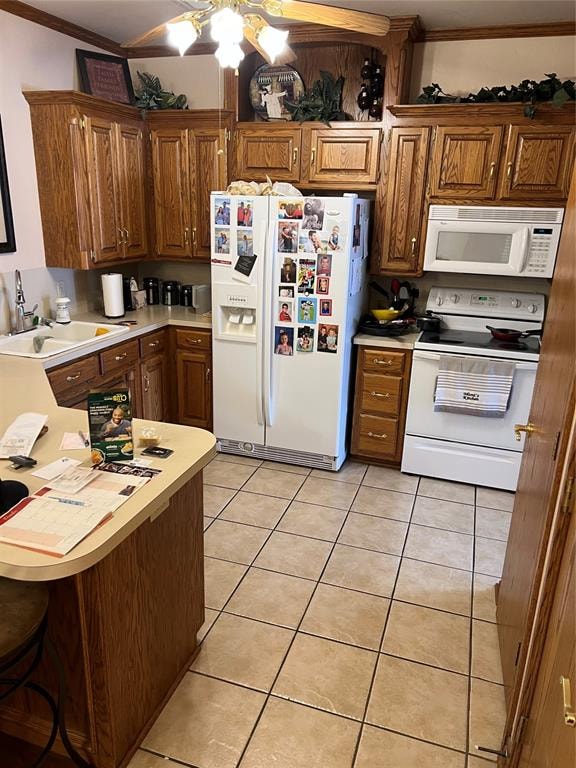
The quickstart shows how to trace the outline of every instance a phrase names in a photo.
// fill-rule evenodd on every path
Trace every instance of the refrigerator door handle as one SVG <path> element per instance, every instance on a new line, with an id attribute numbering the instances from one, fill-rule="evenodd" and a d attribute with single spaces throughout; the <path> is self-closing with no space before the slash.
<path id="1" fill-rule="evenodd" d="M 256 392 L 257 420 L 259 425 L 265 426 L 266 415 L 264 409 L 264 381 L 263 358 L 264 353 L 263 346 L 263 333 L 265 333 L 264 304 L 264 298 L 266 294 L 265 271 L 265 259 L 261 256 L 257 261 L 258 272 L 257 270 L 258 289 L 256 313 L 256 332 L 257 336 L 256 365 L 256 379 L 257 383 Z M 255 221 L 254 230 L 255 243 L 266 244 L 266 232 L 262 233 L 262 225 Z M 266 253 L 264 244 L 262 248 L 263 253 Z"/>
<path id="2" fill-rule="evenodd" d="M 272 391 L 273 382 L 272 373 L 273 357 L 271 353 L 273 341 L 273 303 L 271 294 L 273 283 L 273 274 L 275 263 L 274 250 L 270 258 L 265 259 L 264 267 L 262 299 L 263 335 L 263 397 L 265 422 L 267 426 L 272 426 L 273 416 Z M 268 243 L 275 243 L 275 222 L 270 219 L 268 225 Z"/>

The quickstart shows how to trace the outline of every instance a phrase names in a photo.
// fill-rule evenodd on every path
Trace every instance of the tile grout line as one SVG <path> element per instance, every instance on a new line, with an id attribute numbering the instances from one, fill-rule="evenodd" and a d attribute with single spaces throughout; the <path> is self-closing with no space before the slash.
<path id="1" fill-rule="evenodd" d="M 354 768 L 358 755 L 360 744 L 365 726 L 369 724 L 366 719 L 378 669 L 380 664 L 383 644 L 393 604 L 393 600 L 400 571 L 404 552 L 407 544 L 409 530 L 416 503 L 418 489 L 422 478 L 418 477 L 409 520 L 407 529 L 399 559 L 398 566 L 390 596 L 388 609 L 381 634 L 378 652 L 365 704 L 362 719 L 362 723 L 357 738 L 352 760 L 351 768 Z"/>
<path id="2" fill-rule="evenodd" d="M 235 768 L 239 768 L 259 724 L 268 703 L 272 695 L 272 691 L 279 677 L 288 656 L 297 636 L 305 616 L 310 606 L 325 570 L 335 548 L 337 540 L 343 529 L 350 514 L 350 509 L 354 502 L 362 484 L 359 484 L 338 532 L 336 539 L 332 544 L 331 548 L 315 586 L 305 607 L 298 623 L 291 641 L 284 655 L 268 692 L 263 706 L 258 716 L 244 747 Z M 292 701 L 289 699 L 282 699 L 286 701 Z M 300 704 L 300 702 L 294 702 L 293 703 Z M 275 696 L 275 698 L 284 698 Z M 338 714 L 336 713 L 327 713 L 330 714 Z"/>

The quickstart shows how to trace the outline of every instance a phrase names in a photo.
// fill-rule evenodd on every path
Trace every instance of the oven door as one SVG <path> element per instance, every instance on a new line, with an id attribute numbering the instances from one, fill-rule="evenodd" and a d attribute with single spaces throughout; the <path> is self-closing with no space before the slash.
<path id="1" fill-rule="evenodd" d="M 515 423 L 527 423 L 532 399 L 537 362 L 517 362 L 508 409 L 503 419 L 434 411 L 434 399 L 440 355 L 433 352 L 414 350 L 406 424 L 406 434 L 415 436 L 521 452 L 523 448 L 524 436 L 520 442 L 515 439 L 514 428 Z"/>
<path id="2" fill-rule="evenodd" d="M 524 275 L 529 251 L 530 227 L 510 222 L 487 222 L 436 220 L 429 220 L 428 224 L 424 263 L 424 270 L 472 274 L 503 275 Z"/>

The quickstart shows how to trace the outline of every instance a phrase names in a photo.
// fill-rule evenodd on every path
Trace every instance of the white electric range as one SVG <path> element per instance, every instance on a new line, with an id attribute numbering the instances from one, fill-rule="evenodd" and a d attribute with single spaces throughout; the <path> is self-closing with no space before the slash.
<path id="1" fill-rule="evenodd" d="M 526 337 L 516 342 L 501 342 L 492 338 L 487 325 L 518 330 L 535 330 L 542 327 L 545 309 L 545 296 L 538 294 L 436 287 L 431 290 L 426 307 L 442 319 L 440 332 L 423 331 L 415 342 L 406 423 L 402 471 L 432 477 L 509 490 L 516 490 L 524 442 L 524 434 L 519 442 L 515 437 L 514 424 L 528 422 L 541 340 L 535 336 Z M 440 359 L 443 355 L 504 359 L 516 362 L 513 383 L 507 411 L 502 419 L 434 411 L 434 399 Z"/>

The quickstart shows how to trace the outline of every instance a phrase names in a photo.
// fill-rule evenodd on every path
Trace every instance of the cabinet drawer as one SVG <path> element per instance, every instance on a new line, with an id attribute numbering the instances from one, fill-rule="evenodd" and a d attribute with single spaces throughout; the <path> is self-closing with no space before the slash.
<path id="1" fill-rule="evenodd" d="M 360 412 L 365 413 L 374 413 L 380 415 L 398 416 L 401 401 L 402 387 L 403 380 L 398 377 L 381 375 L 375 374 L 363 373 L 361 380 L 360 405 Z"/>
<path id="2" fill-rule="evenodd" d="M 373 348 L 367 348 L 362 350 L 362 357 L 361 361 L 362 369 L 365 372 L 402 374 L 404 370 L 406 356 L 404 352 L 394 352 L 383 349 Z"/>
<path id="3" fill-rule="evenodd" d="M 162 330 L 156 333 L 150 334 L 145 336 L 139 340 L 140 356 L 145 359 L 163 352 L 166 348 L 167 345 L 166 332 Z"/>
<path id="4" fill-rule="evenodd" d="M 100 353 L 101 372 L 104 375 L 130 367 L 137 364 L 139 359 L 139 351 L 138 340 L 133 340 L 113 347 Z"/>
<path id="5" fill-rule="evenodd" d="M 358 421 L 357 452 L 361 454 L 367 454 L 378 456 L 395 457 L 397 446 L 398 420 L 363 414 L 359 414 Z"/>
<path id="6" fill-rule="evenodd" d="M 184 330 L 178 329 L 176 332 L 176 344 L 178 348 L 187 349 L 210 349 L 211 345 L 211 334 L 206 332 L 191 330 Z"/>
<path id="7" fill-rule="evenodd" d="M 86 357 L 47 373 L 48 378 L 57 400 L 59 402 L 62 397 L 80 388 L 88 388 L 87 386 L 91 380 L 99 376 L 99 363 L 97 354 L 89 357 Z"/>

